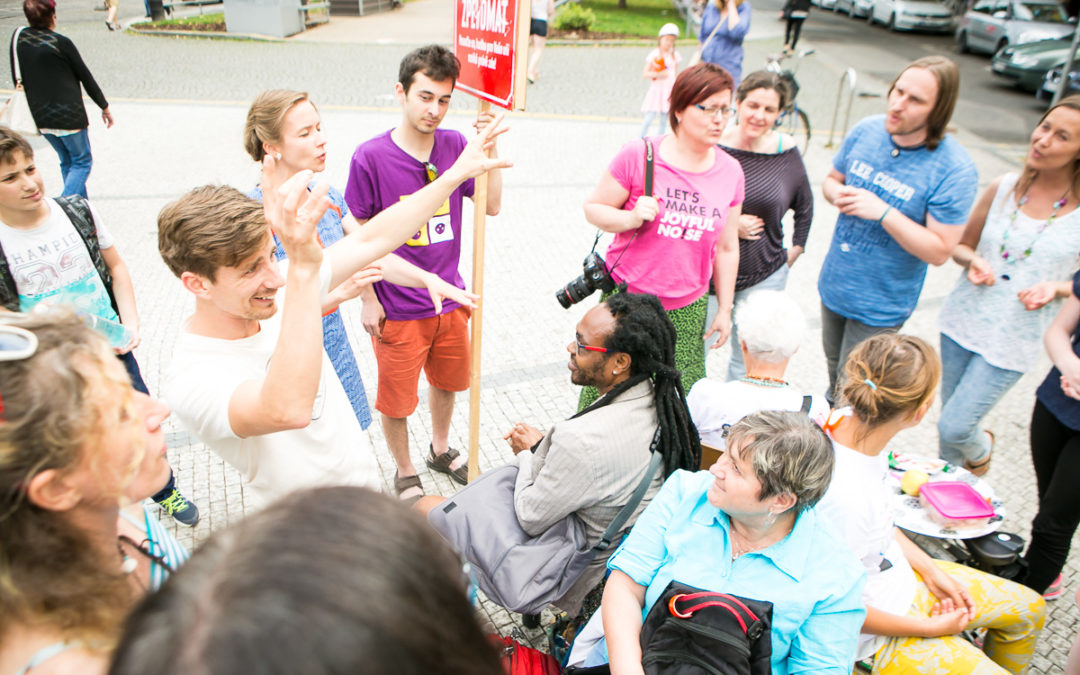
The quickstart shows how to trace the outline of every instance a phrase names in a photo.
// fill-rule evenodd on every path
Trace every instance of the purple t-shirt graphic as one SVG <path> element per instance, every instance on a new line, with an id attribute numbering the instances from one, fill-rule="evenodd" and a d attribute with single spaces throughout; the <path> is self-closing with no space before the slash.
<path id="1" fill-rule="evenodd" d="M 367 220 L 428 184 L 424 164 L 397 146 L 389 131 L 361 144 L 356 150 L 351 160 L 348 180 L 344 196 L 349 209 L 357 219 Z M 473 195 L 474 181 L 470 179 L 460 185 L 412 239 L 394 251 L 398 256 L 460 288 L 466 287 L 458 269 L 461 249 L 462 215 L 462 199 Z M 427 289 L 403 287 L 383 281 L 373 286 L 389 320 L 410 320 L 432 317 L 436 314 Z M 458 131 L 437 129 L 429 161 L 437 167 L 440 175 L 451 167 L 468 142 Z M 455 301 L 443 300 L 443 314 L 460 306 Z"/>

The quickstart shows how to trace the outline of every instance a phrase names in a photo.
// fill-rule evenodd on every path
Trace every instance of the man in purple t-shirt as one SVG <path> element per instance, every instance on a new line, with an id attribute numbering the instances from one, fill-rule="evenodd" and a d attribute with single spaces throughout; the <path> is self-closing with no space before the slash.
<path id="1" fill-rule="evenodd" d="M 449 447 L 449 430 L 456 392 L 469 389 L 469 357 L 468 310 L 453 302 L 444 302 L 441 314 L 436 314 L 426 292 L 380 281 L 363 294 L 363 325 L 372 338 L 378 366 L 378 386 L 375 407 L 381 414 L 382 429 L 397 466 L 395 489 L 402 500 L 412 503 L 424 494 L 409 452 L 407 420 L 418 404 L 417 388 L 421 369 L 427 374 L 432 422 L 432 440 L 425 463 L 464 485 L 467 479 L 466 457 Z M 438 129 L 448 107 L 460 67 L 456 56 L 442 46 L 430 45 L 410 52 L 401 63 L 395 91 L 403 112 L 399 126 L 360 145 L 351 159 L 345 199 L 351 213 L 361 223 L 417 191 L 455 163 L 467 140 L 458 131 Z M 463 289 L 465 284 L 458 270 L 461 248 L 463 197 L 473 198 L 473 180 L 461 184 L 422 229 L 395 254 Z M 501 199 L 501 176 L 498 170 L 489 172 L 486 214 L 497 215 Z M 476 122 L 478 130 L 487 124 L 492 116 L 486 113 Z"/>

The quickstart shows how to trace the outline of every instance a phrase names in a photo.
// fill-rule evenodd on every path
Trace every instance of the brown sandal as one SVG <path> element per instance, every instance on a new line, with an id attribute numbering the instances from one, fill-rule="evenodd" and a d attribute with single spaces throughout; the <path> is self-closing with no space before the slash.
<path id="1" fill-rule="evenodd" d="M 395 491 L 400 501 L 410 506 L 416 503 L 419 499 L 425 495 L 420 479 L 417 475 L 402 477 L 401 478 L 395 470 L 394 483 Z"/>
<path id="2" fill-rule="evenodd" d="M 964 468 L 974 475 L 980 477 L 986 474 L 989 470 L 996 439 L 994 433 L 988 430 L 983 430 L 990 437 L 990 450 L 982 460 L 976 462 L 972 462 L 965 460 L 964 464 Z"/>
<path id="3" fill-rule="evenodd" d="M 429 454 L 426 458 L 426 463 L 428 467 L 436 471 L 447 474 L 455 481 L 462 485 L 468 484 L 468 468 L 466 463 L 456 469 L 451 469 L 451 465 L 460 454 L 456 449 L 450 448 L 444 453 L 440 455 L 435 454 L 432 446 L 429 443 Z"/>

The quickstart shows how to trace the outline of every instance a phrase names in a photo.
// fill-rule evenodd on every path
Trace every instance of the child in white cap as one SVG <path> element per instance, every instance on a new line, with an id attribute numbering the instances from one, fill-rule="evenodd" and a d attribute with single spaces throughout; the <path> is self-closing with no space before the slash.
<path id="1" fill-rule="evenodd" d="M 643 77 L 651 82 L 643 103 L 644 121 L 641 132 L 641 137 L 645 137 L 653 120 L 657 119 L 657 135 L 662 135 L 665 131 L 671 93 L 681 58 L 674 50 L 675 41 L 679 34 L 679 27 L 673 23 L 666 23 L 658 32 L 658 47 L 650 52 L 646 60 Z"/>

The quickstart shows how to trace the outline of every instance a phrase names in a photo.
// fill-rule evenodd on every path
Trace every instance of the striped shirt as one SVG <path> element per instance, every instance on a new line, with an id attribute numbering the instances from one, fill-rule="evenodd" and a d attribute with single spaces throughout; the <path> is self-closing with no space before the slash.
<path id="1" fill-rule="evenodd" d="M 751 287 L 767 278 L 788 261 L 783 243 L 782 217 L 790 210 L 794 210 L 794 227 L 792 245 L 805 247 L 813 215 L 813 197 L 802 158 L 797 148 L 793 147 L 776 154 L 766 154 L 720 146 L 742 165 L 745 178 L 745 196 L 742 213 L 758 216 L 764 223 L 764 232 L 759 240 L 740 240 L 740 258 L 735 290 L 740 291 Z"/>
<path id="2" fill-rule="evenodd" d="M 165 581 L 172 572 L 189 559 L 189 553 L 156 518 L 152 518 L 147 507 L 143 504 L 143 518 L 141 522 L 123 510 L 119 511 L 121 516 L 135 527 L 145 533 L 146 537 L 144 548 L 151 556 L 162 559 L 168 567 L 155 561 L 151 562 L 150 573 L 150 591 L 156 591 Z"/>

